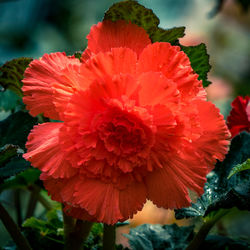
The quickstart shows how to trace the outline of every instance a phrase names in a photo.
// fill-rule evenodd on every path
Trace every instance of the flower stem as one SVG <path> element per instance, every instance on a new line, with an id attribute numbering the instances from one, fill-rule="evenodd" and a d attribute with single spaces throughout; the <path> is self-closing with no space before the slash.
<path id="1" fill-rule="evenodd" d="M 213 218 L 209 219 L 203 224 L 198 232 L 190 243 L 186 249 L 187 250 L 198 250 L 202 244 L 205 239 L 207 235 L 211 229 L 216 223 L 218 221 L 230 211 L 227 210 L 222 210 L 218 212 L 217 213 Z"/>
<path id="2" fill-rule="evenodd" d="M 27 209 L 25 219 L 27 219 L 33 216 L 33 215 L 35 211 L 38 199 L 37 200 L 38 193 L 39 195 L 40 189 L 38 188 L 33 188 L 31 191 L 29 200 Z"/>
<path id="3" fill-rule="evenodd" d="M 22 217 L 21 208 L 20 195 L 20 191 L 21 190 L 17 189 L 15 190 L 14 191 L 14 202 L 16 210 L 16 217 L 18 226 L 21 226 L 22 224 L 22 220 L 23 222 Z"/>
<path id="4" fill-rule="evenodd" d="M 73 250 L 71 249 L 78 250 L 82 250 L 84 241 L 87 237 L 90 231 L 93 224 L 92 222 L 80 220 L 76 220 L 73 218 L 63 213 L 64 225 L 64 230 L 65 244 L 64 249 L 67 250 Z"/>
<path id="5" fill-rule="evenodd" d="M 104 224 L 104 228 L 103 241 L 103 250 L 115 250 L 115 245 L 116 231 L 116 227 L 114 224 L 113 226 L 111 225 Z"/>
<path id="6" fill-rule="evenodd" d="M 11 236 L 13 240 L 19 249 L 24 250 L 32 250 L 27 240 L 22 234 L 19 227 L 17 226 L 6 210 L 0 203 L 0 217 L 5 227 Z"/>

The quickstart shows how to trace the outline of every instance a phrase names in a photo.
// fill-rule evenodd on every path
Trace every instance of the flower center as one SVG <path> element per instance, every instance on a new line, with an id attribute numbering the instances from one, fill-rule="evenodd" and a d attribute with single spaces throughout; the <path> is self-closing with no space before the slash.
<path id="1" fill-rule="evenodd" d="M 112 152 L 117 155 L 130 155 L 134 153 L 137 153 L 143 150 L 147 145 L 148 139 L 146 133 L 148 133 L 144 130 L 149 130 L 142 123 L 139 119 L 125 112 L 123 112 L 120 114 L 113 113 L 110 118 L 110 114 L 104 120 L 100 125 L 98 129 L 99 138 L 103 141 L 106 149 L 110 152 Z"/>

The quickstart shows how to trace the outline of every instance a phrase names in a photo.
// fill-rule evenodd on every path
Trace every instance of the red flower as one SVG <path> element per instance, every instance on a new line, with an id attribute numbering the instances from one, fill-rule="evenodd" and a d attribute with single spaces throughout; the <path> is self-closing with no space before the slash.
<path id="1" fill-rule="evenodd" d="M 246 131 L 250 132 L 250 99 L 249 95 L 244 98 L 240 96 L 239 96 L 234 99 L 234 100 L 231 105 L 232 105 L 232 109 L 229 116 L 228 115 L 227 121 L 228 127 L 233 137 L 240 133 L 242 131 Z"/>
<path id="2" fill-rule="evenodd" d="M 164 42 L 151 44 L 149 37 L 143 29 L 131 23 L 105 21 L 92 27 L 88 39 L 88 47 L 82 55 L 82 62 L 63 53 L 46 54 L 39 60 L 34 60 L 26 71 L 23 83 L 24 101 L 33 116 L 41 113 L 50 118 L 64 121 L 60 123 L 53 122 L 41 124 L 34 127 L 28 138 L 27 146 L 28 152 L 23 156 L 43 172 L 41 178 L 53 199 L 65 204 L 65 211 L 74 217 L 113 224 L 127 219 L 140 210 L 147 199 L 151 200 L 158 206 L 172 209 L 190 206 L 189 189 L 202 195 L 207 172 L 212 169 L 217 159 L 222 160 L 228 149 L 229 133 L 222 116 L 214 105 L 206 101 L 206 95 L 201 82 L 191 68 L 189 58 L 177 47 Z"/>

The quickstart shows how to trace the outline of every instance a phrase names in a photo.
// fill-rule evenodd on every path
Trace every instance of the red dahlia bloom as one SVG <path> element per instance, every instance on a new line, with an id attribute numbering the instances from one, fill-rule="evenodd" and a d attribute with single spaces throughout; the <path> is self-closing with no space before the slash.
<path id="1" fill-rule="evenodd" d="M 240 133 L 242 131 L 246 131 L 250 132 L 250 99 L 249 95 L 244 98 L 240 96 L 239 96 L 234 99 L 234 100 L 231 105 L 232 105 L 232 109 L 227 119 L 228 127 L 233 137 Z"/>
<path id="2" fill-rule="evenodd" d="M 63 53 L 46 54 L 39 60 L 34 60 L 26 71 L 23 83 L 24 101 L 32 116 L 41 113 L 50 118 L 64 121 L 60 123 L 53 122 L 36 125 L 30 134 L 26 145 L 28 152 L 23 156 L 43 172 L 41 178 L 53 199 L 65 204 L 65 211 L 70 215 L 77 218 L 102 222 L 110 224 L 126 220 L 143 207 L 146 199 L 152 200 L 157 206 L 171 209 L 190 206 L 189 189 L 202 195 L 207 172 L 212 169 L 217 159 L 222 160 L 228 149 L 229 133 L 222 116 L 214 105 L 206 101 L 206 94 L 198 77 L 191 68 L 189 59 L 184 52 L 180 51 L 180 47 L 163 42 L 152 43 L 143 29 L 131 23 L 105 21 L 92 27 L 88 39 L 88 47 L 83 54 L 81 63 L 77 58 L 68 57 Z"/>

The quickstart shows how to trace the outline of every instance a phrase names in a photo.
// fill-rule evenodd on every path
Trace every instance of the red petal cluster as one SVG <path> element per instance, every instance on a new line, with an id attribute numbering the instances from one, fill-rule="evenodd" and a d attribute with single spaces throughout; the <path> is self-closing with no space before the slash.
<path id="1" fill-rule="evenodd" d="M 214 105 L 206 101 L 206 94 L 185 53 L 180 51 L 180 47 L 161 42 L 151 44 L 149 37 L 143 29 L 131 23 L 105 21 L 92 27 L 88 39 L 88 47 L 83 54 L 81 61 L 61 53 L 45 54 L 41 59 L 33 61 L 25 72 L 25 77 L 23 81 L 24 101 L 32 116 L 41 113 L 50 118 L 63 121 L 40 124 L 31 131 L 26 145 L 27 151 L 24 157 L 43 172 L 41 179 L 54 200 L 64 203 L 66 212 L 74 217 L 113 224 L 127 219 L 140 210 L 147 199 L 152 200 L 157 206 L 174 209 L 191 205 L 188 191 L 192 190 L 201 195 L 207 174 L 213 167 L 217 159 L 222 161 L 228 149 L 229 133 L 222 116 Z"/>
<path id="2" fill-rule="evenodd" d="M 229 116 L 228 115 L 227 121 L 228 127 L 233 137 L 243 131 L 247 131 L 250 132 L 250 98 L 249 96 L 243 97 L 239 96 L 234 99 L 234 100 L 231 105 L 232 105 L 232 109 Z"/>

